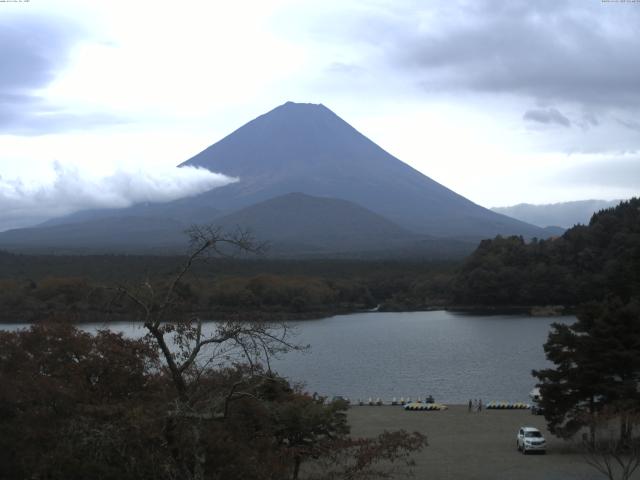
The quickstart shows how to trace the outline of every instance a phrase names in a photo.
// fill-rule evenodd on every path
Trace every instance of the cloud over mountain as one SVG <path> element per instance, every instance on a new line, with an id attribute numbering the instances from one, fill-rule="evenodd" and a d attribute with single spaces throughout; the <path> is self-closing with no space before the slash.
<path id="1" fill-rule="evenodd" d="M 192 167 L 174 168 L 155 168 L 151 170 L 129 170 L 121 169 L 102 177 L 93 176 L 75 167 L 57 162 L 53 166 L 54 176 L 48 181 L 29 182 L 19 179 L 8 179 L 0 176 L 0 230 L 29 226 L 49 218 L 91 208 L 122 208 L 143 202 L 166 202 L 201 193 L 236 181 L 236 179 L 201 168 Z"/>

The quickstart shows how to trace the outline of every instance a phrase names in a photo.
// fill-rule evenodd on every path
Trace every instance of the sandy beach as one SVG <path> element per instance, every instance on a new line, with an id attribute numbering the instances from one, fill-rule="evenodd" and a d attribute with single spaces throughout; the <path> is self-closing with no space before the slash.
<path id="1" fill-rule="evenodd" d="M 352 406 L 348 412 L 353 435 L 367 437 L 377 435 L 385 430 L 404 429 L 408 431 L 418 431 L 428 436 L 429 446 L 415 456 L 415 478 L 434 480 L 456 479 L 493 480 L 511 479 L 524 480 L 594 480 L 605 478 L 587 464 L 571 443 L 553 437 L 547 430 L 543 416 L 532 415 L 529 410 L 484 410 L 479 413 L 469 413 L 467 406 L 455 405 L 444 411 L 406 411 L 400 406 Z M 523 455 L 516 450 L 516 434 L 519 426 L 532 426 L 540 429 L 547 439 L 548 450 L 545 455 L 535 454 Z M 640 478 L 640 472 L 636 472 L 635 478 Z"/>

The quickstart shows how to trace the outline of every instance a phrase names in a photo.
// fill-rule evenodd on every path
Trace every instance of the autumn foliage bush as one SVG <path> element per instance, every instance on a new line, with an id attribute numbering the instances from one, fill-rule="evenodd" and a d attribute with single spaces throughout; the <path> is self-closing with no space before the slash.
<path id="1" fill-rule="evenodd" d="M 130 339 L 109 331 L 100 331 L 93 335 L 82 331 L 64 321 L 42 323 L 16 332 L 0 332 L 0 479 L 18 479 L 190 479 L 194 478 L 255 480 L 301 478 L 373 478 L 390 464 L 404 466 L 410 465 L 410 453 L 427 444 L 422 434 L 397 432 L 374 439 L 354 439 L 350 437 L 345 402 L 327 403 L 290 386 L 287 381 L 256 366 L 229 365 L 222 368 L 203 368 L 189 381 L 189 411 L 176 412 L 180 402 L 169 374 L 150 338 Z M 205 446 L 206 458 L 198 475 L 187 467 L 196 448 L 195 441 Z M 220 398 L 231 398 L 220 417 L 205 416 L 208 404 Z M 193 428 L 197 423 L 199 436 L 194 438 Z"/>

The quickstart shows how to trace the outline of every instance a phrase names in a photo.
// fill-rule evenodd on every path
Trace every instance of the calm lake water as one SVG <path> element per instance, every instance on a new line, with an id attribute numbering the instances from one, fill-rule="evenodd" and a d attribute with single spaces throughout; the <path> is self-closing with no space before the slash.
<path id="1" fill-rule="evenodd" d="M 336 316 L 323 319 L 289 323 L 295 327 L 297 343 L 312 345 L 309 353 L 292 352 L 273 362 L 272 368 L 293 381 L 305 381 L 307 390 L 328 396 L 343 395 L 355 400 L 379 397 L 387 401 L 394 397 L 423 397 L 431 393 L 438 402 L 465 403 L 471 398 L 482 398 L 485 403 L 492 400 L 527 401 L 529 392 L 536 384 L 530 370 L 547 367 L 543 347 L 552 322 L 573 323 L 575 317 L 531 317 L 519 315 L 480 316 L 439 311 L 432 312 L 384 313 L 376 312 Z M 141 335 L 142 329 L 138 325 L 129 323 L 112 323 L 108 327 L 134 337 Z M 86 330 L 105 328 L 104 324 L 83 325 Z M 11 329 L 17 325 L 5 325 L 0 328 Z"/>

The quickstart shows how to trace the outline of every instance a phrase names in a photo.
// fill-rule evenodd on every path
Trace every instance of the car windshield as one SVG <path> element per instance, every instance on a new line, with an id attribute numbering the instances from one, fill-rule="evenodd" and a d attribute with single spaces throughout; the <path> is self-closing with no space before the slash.
<path id="1" fill-rule="evenodd" d="M 538 438 L 542 437 L 542 434 L 538 431 L 529 431 L 525 432 L 525 437 L 533 437 Z"/>

